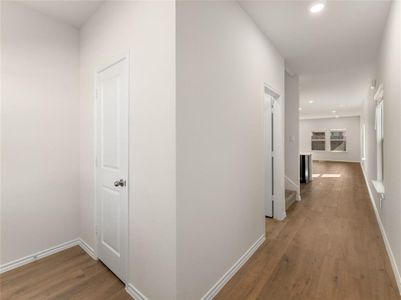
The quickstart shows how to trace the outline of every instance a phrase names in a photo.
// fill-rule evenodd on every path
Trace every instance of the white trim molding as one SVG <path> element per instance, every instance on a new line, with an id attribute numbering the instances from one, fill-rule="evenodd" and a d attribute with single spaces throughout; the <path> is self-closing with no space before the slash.
<path id="1" fill-rule="evenodd" d="M 259 237 L 256 241 L 234 264 L 213 286 L 200 300 L 212 300 L 224 286 L 239 270 L 248 260 L 256 251 L 262 244 L 265 240 L 265 234 Z"/>
<path id="2" fill-rule="evenodd" d="M 286 212 L 285 211 L 279 216 L 277 216 L 274 218 L 280 221 L 284 220 L 287 216 L 286 217 Z"/>
<path id="3" fill-rule="evenodd" d="M 94 260 L 98 260 L 98 258 L 93 248 L 88 244 L 81 238 L 79 238 L 79 246 Z"/>
<path id="4" fill-rule="evenodd" d="M 97 260 L 97 258 L 94 252 L 92 247 L 91 247 L 85 242 L 80 238 L 78 238 L 49 248 L 29 255 L 24 257 L 4 264 L 0 266 L 0 274 L 22 266 L 38 260 L 57 253 L 65 250 L 75 246 L 80 246 L 92 259 Z"/>
<path id="5" fill-rule="evenodd" d="M 49 248 L 32 254 L 24 257 L 4 264 L 0 266 L 0 273 L 3 273 L 22 266 L 40 259 L 51 255 L 62 251 L 72 247 L 75 246 L 79 245 L 79 239 L 75 239 L 70 241 L 69 241 Z"/>
<path id="6" fill-rule="evenodd" d="M 126 291 L 133 299 L 138 300 L 148 300 L 138 289 L 131 284 L 129 283 L 126 287 Z"/>
<path id="7" fill-rule="evenodd" d="M 382 223 L 381 218 L 376 205 L 368 180 L 363 167 L 362 163 L 361 162 L 361 167 L 368 190 L 370 197 L 370 198 L 372 205 L 380 230 L 385 246 L 392 268 L 395 278 L 399 290 L 400 296 L 401 294 L 401 277 L 400 272 L 398 269 L 394 255 L 392 251 L 391 246 L 387 237 L 384 227 Z"/>

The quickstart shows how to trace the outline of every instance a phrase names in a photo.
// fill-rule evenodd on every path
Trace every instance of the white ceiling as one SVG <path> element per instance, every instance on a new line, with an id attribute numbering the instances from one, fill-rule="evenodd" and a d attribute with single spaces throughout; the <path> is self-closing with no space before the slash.
<path id="1" fill-rule="evenodd" d="M 319 118 L 341 116 L 351 116 L 360 115 L 361 109 L 361 104 L 368 94 L 373 72 L 373 68 L 365 67 L 324 74 L 319 74 L 305 75 L 300 77 L 300 108 L 301 106 L 300 116 L 302 119 L 309 118 Z M 313 104 L 308 102 L 313 100 Z"/>
<path id="2" fill-rule="evenodd" d="M 285 59 L 287 70 L 300 75 L 300 98 L 302 110 L 300 114 L 300 118 L 309 118 L 326 117 L 336 115 L 342 116 L 359 115 L 362 102 L 367 94 L 373 76 L 372 67 L 377 57 L 385 25 L 391 2 L 384 0 L 356 1 L 352 0 L 338 1 L 327 1 L 324 10 L 317 14 L 311 14 L 308 9 L 314 1 L 255 1 L 241 0 L 240 4 L 271 41 Z M 314 104 L 308 104 L 311 99 Z M 333 109 L 336 113 L 332 114 Z"/>
<path id="3" fill-rule="evenodd" d="M 104 1 L 96 0 L 90 0 L 86 1 L 82 0 L 48 0 L 44 1 L 38 0 L 31 0 L 29 1 L 19 1 L 22 3 L 30 7 L 35 10 L 55 19 L 73 26 L 78 28 L 84 24 L 85 22 L 96 10 Z"/>
<path id="4" fill-rule="evenodd" d="M 241 5 L 269 38 L 286 60 L 286 64 L 291 71 L 301 74 L 328 72 L 345 69 L 370 63 L 376 57 L 391 2 L 384 0 L 374 1 L 357 1 L 353 0 L 345 1 L 327 1 L 325 9 L 317 14 L 311 14 L 308 9 L 313 1 L 253 1 L 241 0 Z"/>
<path id="5" fill-rule="evenodd" d="M 390 1 L 384 0 L 363 0 L 327 1 L 325 9 L 320 13 L 315 15 L 310 13 L 308 9 L 313 1 L 289 1 L 285 0 L 267 1 L 239 0 L 240 4 L 272 42 L 285 59 L 287 69 L 300 75 L 300 97 L 302 110 L 300 114 L 302 118 L 326 117 L 332 115 L 331 111 L 336 109 L 336 115 L 342 116 L 359 114 L 360 106 L 372 79 L 371 66 L 376 58 L 390 5 Z M 32 0 L 21 2 L 42 13 L 60 21 L 79 28 L 96 10 L 105 0 Z M 313 100 L 314 104 L 309 104 L 308 100 Z"/>

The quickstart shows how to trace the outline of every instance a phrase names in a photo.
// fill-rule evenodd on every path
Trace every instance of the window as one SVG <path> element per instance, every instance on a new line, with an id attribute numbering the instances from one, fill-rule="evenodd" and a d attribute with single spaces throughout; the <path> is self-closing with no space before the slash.
<path id="1" fill-rule="evenodd" d="M 330 130 L 330 150 L 334 152 L 345 152 L 346 150 L 346 131 L 344 130 Z"/>
<path id="2" fill-rule="evenodd" d="M 331 129 L 329 130 L 325 130 L 313 131 L 311 135 L 311 151 L 320 151 L 343 152 L 347 152 L 346 129 Z"/>
<path id="3" fill-rule="evenodd" d="M 384 177 L 384 170 L 383 163 L 384 159 L 383 155 L 384 143 L 384 110 L 384 106 L 383 101 L 379 101 L 381 102 L 377 104 L 376 109 L 376 125 L 377 147 L 377 180 L 379 181 L 383 181 Z"/>
<path id="4" fill-rule="evenodd" d="M 377 176 L 376 180 L 372 180 L 374 186 L 376 190 L 380 195 L 380 209 L 381 207 L 381 202 L 384 198 L 385 189 L 384 186 L 384 117 L 385 119 L 384 110 L 384 93 L 383 84 L 381 84 L 375 94 L 374 99 L 376 101 L 375 122 L 376 137 L 377 167 Z"/>
<path id="5" fill-rule="evenodd" d="M 362 124 L 361 131 L 361 141 L 362 151 L 361 155 L 362 153 L 362 158 L 361 158 L 363 162 L 366 158 L 366 128 L 365 124 Z"/>
<path id="6" fill-rule="evenodd" d="M 326 132 L 324 131 L 314 131 L 313 133 L 312 131 L 311 142 L 311 150 L 314 151 L 325 151 L 326 149 Z"/>

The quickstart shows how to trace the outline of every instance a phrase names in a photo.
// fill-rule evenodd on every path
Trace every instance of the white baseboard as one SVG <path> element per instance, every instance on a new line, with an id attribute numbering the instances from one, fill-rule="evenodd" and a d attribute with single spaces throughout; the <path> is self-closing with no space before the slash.
<path id="1" fill-rule="evenodd" d="M 95 253 L 92 247 L 91 247 L 85 242 L 80 238 L 75 239 L 49 248 L 32 254 L 16 260 L 7 263 L 0 266 L 0 274 L 22 266 L 40 259 L 65 250 L 72 247 L 76 246 L 80 246 L 92 259 L 97 260 Z"/>
<path id="2" fill-rule="evenodd" d="M 274 216 L 274 219 L 281 221 L 285 219 L 287 216 L 286 217 L 286 213 L 285 210 L 281 216 Z"/>
<path id="3" fill-rule="evenodd" d="M 369 182 L 365 173 L 362 163 L 361 162 L 361 167 L 368 190 L 370 197 L 372 205 L 381 233 L 382 237 L 384 241 L 387 253 L 389 257 L 392 268 L 400 294 L 401 296 L 401 276 L 399 271 L 388 239 L 383 225 L 381 219 L 380 215 L 377 208 L 373 194 L 370 187 Z"/>
<path id="4" fill-rule="evenodd" d="M 239 270 L 248 260 L 255 252 L 265 240 L 265 235 L 261 235 L 258 239 L 239 259 L 217 282 L 201 299 L 202 300 L 212 300 L 224 286 Z"/>
<path id="5" fill-rule="evenodd" d="M 131 284 L 129 284 L 126 286 L 126 290 L 127 292 L 133 299 L 138 300 L 148 300 L 140 291 Z"/>
<path id="6" fill-rule="evenodd" d="M 79 238 L 79 245 L 92 259 L 97 260 L 98 260 L 98 258 L 95 253 L 94 249 L 89 245 L 81 238 Z"/>
<path id="7" fill-rule="evenodd" d="M 16 260 L 7 263 L 0 266 L 0 273 L 4 273 L 5 272 L 22 266 L 40 259 L 51 255 L 67 249 L 80 244 L 80 243 L 79 239 L 75 239 L 70 241 L 69 241 L 49 248 L 35 253 Z"/>

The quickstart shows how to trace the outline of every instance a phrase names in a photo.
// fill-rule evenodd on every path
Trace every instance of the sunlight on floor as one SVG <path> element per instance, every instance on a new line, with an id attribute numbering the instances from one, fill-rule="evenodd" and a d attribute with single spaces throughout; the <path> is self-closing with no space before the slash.
<path id="1" fill-rule="evenodd" d="M 312 174 L 312 177 L 315 178 L 321 177 L 328 178 L 337 178 L 341 177 L 341 174 Z"/>
<path id="2" fill-rule="evenodd" d="M 320 177 L 331 178 L 337 178 L 341 177 L 341 174 L 324 174 Z"/>

